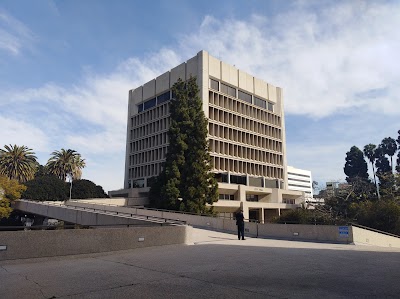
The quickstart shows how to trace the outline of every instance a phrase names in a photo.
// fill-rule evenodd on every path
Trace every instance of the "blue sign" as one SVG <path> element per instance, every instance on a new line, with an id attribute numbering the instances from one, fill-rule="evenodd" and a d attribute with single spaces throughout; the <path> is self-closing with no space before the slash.
<path id="1" fill-rule="evenodd" d="M 347 226 L 339 226 L 339 236 L 342 237 L 348 237 L 349 235 L 349 227 Z"/>

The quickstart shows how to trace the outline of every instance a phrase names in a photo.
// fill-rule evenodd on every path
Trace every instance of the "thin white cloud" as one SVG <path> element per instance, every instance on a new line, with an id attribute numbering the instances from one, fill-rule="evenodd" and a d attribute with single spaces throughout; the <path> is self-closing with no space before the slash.
<path id="1" fill-rule="evenodd" d="M 0 49 L 9 53 L 13 55 L 18 55 L 23 47 L 30 47 L 30 45 L 34 39 L 34 36 L 30 29 L 21 22 L 5 12 L 5 11 L 0 9 Z"/>
<path id="2" fill-rule="evenodd" d="M 0 126 L 1 130 L 0 139 L 2 143 L 15 145 L 25 145 L 29 147 L 31 145 L 35 147 L 33 150 L 35 151 L 49 151 L 49 138 L 45 132 L 39 128 L 34 126 L 27 122 L 11 117 L 5 117 L 0 115 Z M 0 143 L 2 147 L 4 144 Z"/>

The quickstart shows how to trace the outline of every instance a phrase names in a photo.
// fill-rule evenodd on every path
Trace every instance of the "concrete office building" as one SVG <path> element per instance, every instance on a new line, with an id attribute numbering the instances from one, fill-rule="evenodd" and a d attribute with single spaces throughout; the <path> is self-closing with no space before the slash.
<path id="1" fill-rule="evenodd" d="M 288 190 L 287 185 L 285 128 L 282 89 L 246 73 L 202 51 L 194 57 L 139 87 L 129 92 L 125 177 L 124 190 L 111 192 L 112 196 L 123 195 L 130 197 L 138 197 L 148 190 L 147 181 L 161 172 L 168 146 L 169 110 L 172 85 L 180 78 L 185 80 L 192 76 L 197 78 L 205 115 L 208 119 L 208 137 L 214 172 L 219 183 L 219 200 L 214 205 L 216 212 L 232 214 L 241 207 L 244 211 L 245 218 L 267 221 L 285 210 L 296 208 L 304 198 L 304 193 Z"/>
<path id="2" fill-rule="evenodd" d="M 287 166 L 288 182 L 288 189 L 291 190 L 301 191 L 305 193 L 305 197 L 308 198 L 313 198 L 312 178 L 311 171 L 307 170 L 299 169 L 291 166 Z"/>
<path id="3" fill-rule="evenodd" d="M 291 166 L 287 166 L 288 184 L 288 189 L 298 191 L 304 192 L 304 198 L 308 208 L 312 208 L 313 206 L 318 205 L 324 204 L 324 200 L 320 198 L 314 198 L 313 189 L 313 183 L 311 171 L 307 170 L 299 169 Z"/>

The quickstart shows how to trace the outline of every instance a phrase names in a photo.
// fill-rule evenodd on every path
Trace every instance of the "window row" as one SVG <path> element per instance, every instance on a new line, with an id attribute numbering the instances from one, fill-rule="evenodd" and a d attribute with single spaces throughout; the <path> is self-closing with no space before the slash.
<path id="1" fill-rule="evenodd" d="M 162 164 L 161 162 L 159 163 L 154 163 L 147 165 L 139 166 L 130 168 L 129 171 L 129 178 L 132 179 L 142 178 L 145 177 L 158 176 L 162 169 Z"/>
<path id="2" fill-rule="evenodd" d="M 238 89 L 237 98 L 241 100 L 268 110 L 273 112 L 273 106 L 274 104 L 268 101 L 252 95 L 247 92 Z M 236 97 L 236 88 L 210 78 L 210 88 L 214 90 L 219 91 L 233 97 Z"/>
<path id="3" fill-rule="evenodd" d="M 262 164 L 248 162 L 225 158 L 214 156 L 212 154 L 212 160 L 213 166 L 215 170 L 224 171 L 229 171 L 239 173 L 259 176 L 263 176 L 271 178 L 279 179 L 283 179 L 283 169 L 279 167 L 269 166 Z"/>
<path id="4" fill-rule="evenodd" d="M 210 91 L 209 92 L 209 103 L 215 105 L 219 106 L 232 111 L 251 117 L 273 124 L 277 126 L 281 126 L 281 117 L 270 112 L 260 108 L 254 106 L 223 95 Z"/>
<path id="5" fill-rule="evenodd" d="M 231 201 L 235 200 L 235 196 L 232 194 L 219 194 L 219 200 L 233 200 Z"/>
<path id="6" fill-rule="evenodd" d="M 234 126 L 243 129 L 255 132 L 264 135 L 270 136 L 278 139 L 282 139 L 281 136 L 281 129 L 279 128 L 273 127 L 263 123 L 253 120 L 231 113 L 213 107 L 209 107 L 209 119 L 213 120 Z"/>
<path id="7" fill-rule="evenodd" d="M 168 91 L 156 97 L 141 103 L 137 105 L 138 113 L 142 112 L 156 106 L 166 102 L 167 101 L 171 100 L 170 91 Z"/>
<path id="8" fill-rule="evenodd" d="M 164 117 L 169 116 L 170 112 L 169 102 L 163 105 L 155 107 L 155 108 L 136 115 L 132 117 L 131 118 L 131 127 L 135 127 L 151 121 L 155 119 Z"/>
<path id="9" fill-rule="evenodd" d="M 167 152 L 167 147 L 165 146 L 166 147 L 161 147 L 159 148 L 146 151 L 133 154 L 135 155 L 129 155 L 129 164 L 130 166 L 137 165 L 145 163 L 158 161 L 160 160 L 164 160 Z"/>
<path id="10" fill-rule="evenodd" d="M 155 135 L 135 141 L 131 142 L 130 145 L 130 153 L 139 152 L 137 151 L 147 150 L 150 148 L 169 144 L 169 137 L 167 132 L 163 132 L 163 133 Z"/>
<path id="11" fill-rule="evenodd" d="M 279 154 L 276 154 L 261 150 L 246 147 L 229 143 L 218 141 L 219 140 L 209 139 L 209 147 L 210 151 L 219 154 L 227 155 L 244 159 L 253 160 L 260 162 L 278 165 L 283 165 L 283 156 Z"/>
<path id="12" fill-rule="evenodd" d="M 142 126 L 131 129 L 130 134 L 130 140 L 134 140 L 139 139 L 152 134 L 158 133 L 161 131 L 168 131 L 170 124 L 170 119 L 171 118 L 167 117 L 165 118 L 159 119 L 150 123 L 148 123 Z"/>
<path id="13" fill-rule="evenodd" d="M 282 142 L 270 139 L 266 137 L 253 134 L 237 130 L 237 129 L 227 127 L 218 125 L 217 124 L 209 123 L 209 135 L 241 143 L 248 145 L 279 152 L 282 152 Z"/>

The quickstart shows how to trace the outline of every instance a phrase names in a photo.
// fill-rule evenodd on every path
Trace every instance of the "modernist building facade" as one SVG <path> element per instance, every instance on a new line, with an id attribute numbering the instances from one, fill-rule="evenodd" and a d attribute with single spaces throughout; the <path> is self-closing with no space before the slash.
<path id="1" fill-rule="evenodd" d="M 205 115 L 208 119 L 208 138 L 214 173 L 219 183 L 219 200 L 214 205 L 216 211 L 230 215 L 242 207 L 246 218 L 266 221 L 286 210 L 296 208 L 304 198 L 304 192 L 288 190 L 288 180 L 286 166 L 286 151 L 285 130 L 282 89 L 244 72 L 210 55 L 202 50 L 194 57 L 139 87 L 129 91 L 129 96 L 124 190 L 118 191 L 130 197 L 138 197 L 140 192 L 148 190 L 148 180 L 161 172 L 169 144 L 168 131 L 170 122 L 169 115 L 170 102 L 172 95 L 171 88 L 178 79 L 186 80 L 192 76 L 196 77 Z"/>
<path id="2" fill-rule="evenodd" d="M 305 198 L 310 199 L 308 198 L 313 198 L 312 177 L 311 171 L 297 168 L 291 166 L 287 166 L 288 189 L 291 190 L 301 191 L 305 193 Z"/>

